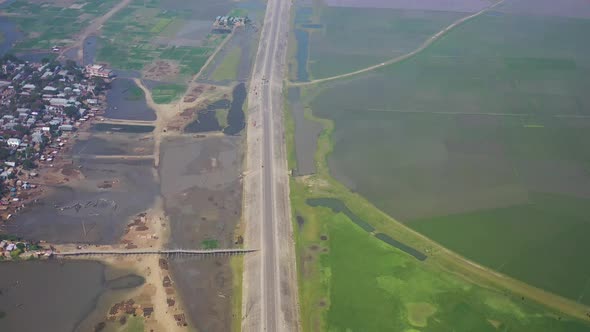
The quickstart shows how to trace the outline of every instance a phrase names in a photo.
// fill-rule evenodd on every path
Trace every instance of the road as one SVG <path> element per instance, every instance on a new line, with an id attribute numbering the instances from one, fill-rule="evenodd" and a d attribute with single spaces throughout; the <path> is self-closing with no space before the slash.
<path id="1" fill-rule="evenodd" d="M 260 249 L 259 253 L 244 257 L 244 272 L 242 316 L 242 330 L 247 331 L 298 331 L 298 312 L 296 266 L 292 229 L 289 195 L 289 180 L 282 114 L 283 108 L 282 96 L 289 28 L 290 1 L 280 0 L 268 0 L 267 7 L 248 94 L 248 117 L 246 165 L 244 181 L 244 202 L 245 246 Z"/>

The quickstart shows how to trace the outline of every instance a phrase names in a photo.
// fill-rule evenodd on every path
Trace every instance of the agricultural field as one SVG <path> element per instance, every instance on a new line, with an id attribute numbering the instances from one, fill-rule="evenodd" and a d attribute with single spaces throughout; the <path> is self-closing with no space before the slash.
<path id="1" fill-rule="evenodd" d="M 101 44 L 98 54 L 98 61 L 106 62 L 116 69 L 132 70 L 141 71 L 147 68 L 151 69 L 149 75 L 157 76 L 176 83 L 185 82 L 200 70 L 214 50 L 216 46 L 224 36 L 210 34 L 211 26 L 215 16 L 208 19 L 196 19 L 192 16 L 193 12 L 179 6 L 165 7 L 163 2 L 155 0 L 148 1 L 136 0 L 111 18 L 102 29 Z M 151 66 L 157 61 L 159 66 Z M 221 12 L 217 15 L 225 14 Z"/>
<path id="2" fill-rule="evenodd" d="M 9 19 L 16 23 L 20 31 L 25 34 L 25 38 L 17 43 L 14 48 L 15 52 L 31 50 L 38 50 L 49 51 L 54 45 L 61 46 L 67 45 L 75 34 L 80 32 L 91 20 L 108 12 L 118 2 L 114 0 L 110 0 L 90 2 L 86 1 L 45 1 L 47 2 L 18 0 L 2 10 L 11 15 Z"/>
<path id="3" fill-rule="evenodd" d="M 237 47 L 233 47 L 228 53 L 220 64 L 213 72 L 210 79 L 217 81 L 231 81 L 235 80 L 238 74 L 238 68 L 240 63 L 240 59 L 242 54 L 241 48 Z"/>
<path id="4" fill-rule="evenodd" d="M 573 320 L 544 308 L 529 299 L 505 290 L 478 286 L 471 278 L 465 279 L 442 268 L 431 250 L 428 259 L 421 261 L 387 244 L 357 225 L 343 213 L 337 213 L 325 207 L 312 207 L 306 201 L 308 197 L 334 195 L 326 184 L 321 185 L 308 179 L 299 178 L 292 181 L 292 203 L 294 208 L 295 234 L 298 251 L 298 265 L 302 326 L 303 331 L 450 331 L 461 332 L 479 331 L 562 331 L 566 332 L 587 331 L 590 326 L 580 321 Z M 352 203 L 351 209 L 362 218 L 376 216 L 362 204 Z M 378 230 L 398 237 L 404 232 L 393 231 L 374 222 Z M 341 198 L 349 198 L 351 202 L 359 202 L 351 195 L 335 194 Z"/>
<path id="5" fill-rule="evenodd" d="M 590 305 L 590 265 L 583 264 L 590 245 L 582 236 L 590 233 L 590 97 L 585 88 L 590 85 L 590 44 L 581 42 L 590 28 L 590 20 L 566 16 L 525 15 L 508 0 L 506 5 L 459 26 L 413 58 L 362 76 L 305 90 L 305 102 L 315 116 L 330 120 L 335 129 L 331 137 L 333 150 L 328 159 L 331 174 L 353 191 L 365 197 L 379 209 L 452 250 L 474 261 L 522 281 L 583 304 Z"/>
<path id="6" fill-rule="evenodd" d="M 376 64 L 408 52 L 416 48 L 431 36 L 456 20 L 468 14 L 450 11 L 434 11 L 412 8 L 400 8 L 396 9 L 380 8 L 362 8 L 331 6 L 317 8 L 303 7 L 298 8 L 295 13 L 295 26 L 298 34 L 306 33 L 310 36 L 306 38 L 297 38 L 297 61 L 292 66 L 291 78 L 298 80 L 306 80 L 306 75 L 301 73 L 301 66 L 307 67 L 310 78 L 317 79 L 345 73 Z M 297 67 L 297 74 L 293 71 Z"/>

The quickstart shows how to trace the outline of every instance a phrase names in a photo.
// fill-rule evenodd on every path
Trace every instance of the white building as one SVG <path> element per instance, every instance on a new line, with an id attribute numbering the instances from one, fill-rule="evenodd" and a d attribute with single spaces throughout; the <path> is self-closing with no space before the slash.
<path id="1" fill-rule="evenodd" d="M 22 142 L 20 139 L 16 138 L 9 138 L 7 141 L 7 145 L 11 147 L 19 147 Z"/>

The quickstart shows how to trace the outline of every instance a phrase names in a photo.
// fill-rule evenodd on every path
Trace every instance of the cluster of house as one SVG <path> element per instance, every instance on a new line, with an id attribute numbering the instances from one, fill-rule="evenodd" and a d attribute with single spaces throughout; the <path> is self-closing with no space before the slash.
<path id="1" fill-rule="evenodd" d="M 248 17 L 226 16 L 217 16 L 215 20 L 213 25 L 214 29 L 221 30 L 230 30 L 234 27 L 243 26 L 250 21 Z"/>
<path id="2" fill-rule="evenodd" d="M 10 259 L 14 259 L 21 256 L 22 254 L 26 254 L 28 253 L 37 257 L 37 258 L 44 257 L 50 257 L 54 252 L 50 249 L 44 249 L 38 245 L 34 245 L 27 242 L 20 241 L 14 240 L 0 240 L 0 260 Z"/>
<path id="3" fill-rule="evenodd" d="M 110 72 L 101 66 L 91 66 L 92 72 L 71 62 L 64 64 L 58 62 L 38 63 L 23 62 L 13 57 L 0 59 L 1 64 L 0 73 L 0 187 L 1 193 L 0 210 L 7 210 L 5 206 L 11 202 L 18 202 L 20 192 L 34 187 L 26 181 L 37 174 L 31 170 L 36 168 L 39 162 L 47 162 L 51 163 L 67 142 L 67 135 L 100 112 L 105 98 L 103 93 L 110 81 L 103 77 L 111 77 Z M 21 178 L 25 174 L 27 178 Z"/>

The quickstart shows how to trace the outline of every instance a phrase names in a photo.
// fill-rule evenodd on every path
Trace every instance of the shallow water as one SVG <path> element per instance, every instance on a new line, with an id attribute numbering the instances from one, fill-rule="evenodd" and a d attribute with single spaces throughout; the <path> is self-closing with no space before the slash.
<path id="1" fill-rule="evenodd" d="M 94 309 L 100 296 L 107 293 L 111 289 L 124 289 L 133 288 L 143 284 L 143 278 L 135 275 L 126 275 L 110 281 L 105 280 L 106 265 L 93 261 L 27 261 L 15 263 L 0 263 L 0 312 L 4 312 L 4 317 L 0 319 L 0 331 L 84 331 L 80 324 Z"/>
<path id="2" fill-rule="evenodd" d="M 10 21 L 6 18 L 0 16 L 0 31 L 2 34 L 2 40 L 0 43 L 0 56 L 8 52 L 12 49 L 13 44 L 24 37 L 24 34 L 18 31 L 15 23 Z"/>
<path id="3" fill-rule="evenodd" d="M 300 29 L 295 29 L 295 35 L 297 42 L 297 52 L 296 56 L 297 62 L 297 81 L 307 81 L 309 80 L 307 68 L 307 63 L 309 56 L 309 34 L 307 31 Z"/>
<path id="4" fill-rule="evenodd" d="M 121 78 L 117 78 L 112 82 L 111 87 L 107 94 L 108 107 L 105 113 L 105 117 L 116 119 L 133 120 L 145 120 L 152 121 L 156 119 L 155 111 L 147 105 L 143 92 L 138 95 L 133 94 L 139 92 L 139 88 L 131 79 Z"/>
<path id="5" fill-rule="evenodd" d="M 308 175 L 316 172 L 315 157 L 315 152 L 317 148 L 317 144 L 318 138 L 323 128 L 320 123 L 306 119 L 304 113 L 304 109 L 300 99 L 300 92 L 298 88 L 289 88 L 288 99 L 292 115 L 295 123 L 295 144 L 297 168 L 294 172 L 298 175 Z"/>
<path id="6" fill-rule="evenodd" d="M 314 198 L 305 200 L 307 204 L 313 207 L 326 207 L 331 209 L 335 213 L 344 213 L 351 221 L 364 230 L 369 233 L 375 232 L 375 228 L 352 212 L 341 200 L 333 198 Z M 421 261 L 425 260 L 427 256 L 418 250 L 403 243 L 383 233 L 378 233 L 373 235 L 380 240 L 408 254 Z"/>
<path id="7" fill-rule="evenodd" d="M 152 160 L 133 161 L 82 159 L 74 163 L 86 178 L 53 188 L 48 196 L 40 198 L 39 203 L 27 207 L 25 211 L 3 226 L 7 233 L 15 234 L 31 240 L 44 240 L 57 243 L 77 243 L 110 244 L 116 243 L 123 234 L 128 218 L 149 208 L 153 203 L 158 192 L 158 188 L 154 178 Z M 101 188 L 106 183 L 111 187 Z"/>

